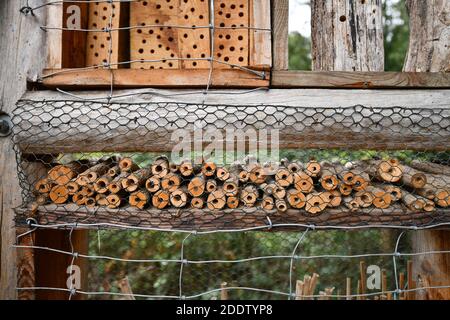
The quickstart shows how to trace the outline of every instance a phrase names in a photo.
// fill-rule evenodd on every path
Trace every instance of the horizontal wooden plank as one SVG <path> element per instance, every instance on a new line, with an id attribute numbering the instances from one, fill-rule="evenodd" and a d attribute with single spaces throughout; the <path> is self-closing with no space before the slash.
<path id="1" fill-rule="evenodd" d="M 357 89 L 408 88 L 450 88 L 450 73 L 437 72 L 433 73 L 395 72 L 357 72 L 335 71 L 320 71 L 316 72 L 300 71 L 272 71 L 272 79 L 271 86 L 275 88 L 348 88 Z"/>
<path id="2" fill-rule="evenodd" d="M 320 226 L 367 226 L 371 225 L 416 226 L 428 226 L 450 221 L 449 209 L 440 209 L 432 214 L 428 213 L 413 212 L 400 205 L 396 205 L 386 209 L 367 208 L 361 209 L 357 212 L 351 212 L 347 209 L 329 209 L 318 215 L 307 214 L 304 210 L 290 209 L 282 214 L 277 213 L 276 210 L 269 211 L 258 208 L 242 208 L 217 211 L 194 209 L 171 209 L 163 210 L 153 209 L 141 210 L 129 207 L 118 209 L 96 208 L 89 209 L 72 204 L 62 206 L 53 204 L 39 207 L 37 217 L 39 224 L 50 225 L 78 222 L 82 224 L 79 228 L 90 228 L 85 225 L 102 223 L 115 224 L 122 226 L 134 226 L 172 230 L 200 231 L 240 229 L 251 227 L 261 227 L 268 226 L 268 215 L 273 224 L 302 224 Z M 29 212 L 29 208 L 18 208 L 16 222 L 19 226 L 24 224 Z M 286 225 L 284 228 L 274 228 L 273 231 L 286 229 Z M 98 226 L 92 226 L 95 230 Z"/>
<path id="3" fill-rule="evenodd" d="M 450 109 L 448 105 L 450 90 L 426 90 L 418 94 L 413 90 L 408 91 L 409 97 L 404 96 L 405 92 L 387 95 L 364 90 L 350 91 L 335 90 L 335 94 L 326 90 L 271 90 L 267 92 L 253 92 L 247 95 L 244 91 L 212 94 L 207 103 L 197 102 L 190 95 L 180 96 L 183 91 L 152 91 L 147 94 L 131 96 L 124 93 L 124 98 L 110 104 L 78 100 L 64 94 L 53 92 L 47 95 L 40 92 L 26 94 L 26 99 L 19 102 L 14 114 L 15 140 L 24 153 L 49 154 L 64 152 L 124 152 L 171 151 L 179 142 L 179 138 L 171 136 L 179 129 L 186 130 L 184 136 L 191 134 L 191 141 L 197 138 L 192 135 L 195 125 L 201 121 L 204 130 L 217 129 L 225 136 L 225 129 L 255 130 L 266 129 L 268 134 L 279 133 L 279 148 L 329 148 L 395 150 L 447 150 L 450 137 Z M 238 137 L 241 141 L 248 138 L 243 134 Z M 79 94 L 83 97 L 95 97 L 88 94 Z"/>
<path id="4" fill-rule="evenodd" d="M 112 73 L 114 87 L 119 88 L 164 87 L 203 88 L 207 86 L 210 74 L 210 69 L 197 69 L 193 70 L 185 69 L 153 69 L 149 70 L 133 69 L 120 69 L 111 71 L 106 69 L 54 69 L 44 71 L 43 80 L 43 85 L 49 88 L 80 89 L 105 88 L 109 88 L 111 84 L 111 73 Z M 259 74 L 240 69 L 216 69 L 213 70 L 211 81 L 211 87 L 222 88 L 245 88 L 268 87 L 270 72 L 255 71 Z"/>

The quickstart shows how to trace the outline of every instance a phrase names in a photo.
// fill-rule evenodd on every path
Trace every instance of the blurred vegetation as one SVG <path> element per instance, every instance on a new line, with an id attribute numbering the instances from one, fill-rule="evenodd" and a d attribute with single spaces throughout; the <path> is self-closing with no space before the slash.
<path id="1" fill-rule="evenodd" d="M 183 267 L 182 293 L 187 296 L 213 289 L 219 288 L 222 282 L 227 282 L 229 286 L 246 286 L 287 292 L 289 288 L 290 259 L 272 259 L 240 263 L 189 264 Z M 186 241 L 184 259 L 201 260 L 220 259 L 225 260 L 274 255 L 290 256 L 302 232 L 246 232 L 242 233 L 206 235 L 193 235 Z M 130 263 L 105 260 L 90 260 L 89 291 L 107 291 L 120 292 L 116 282 L 128 275 L 134 293 L 156 295 L 179 295 L 180 263 Z M 179 234 L 137 231 L 110 231 L 100 230 L 90 234 L 90 254 L 112 256 L 127 259 L 179 259 L 182 241 L 187 234 Z M 365 231 L 309 231 L 295 253 L 301 256 L 331 254 L 340 254 L 345 255 L 371 253 L 393 253 L 398 231 L 367 230 Z M 359 276 L 359 259 L 297 259 L 293 265 L 293 285 L 295 289 L 295 279 L 302 279 L 305 274 L 320 273 L 320 279 L 317 292 L 327 287 L 336 286 L 336 293 L 344 294 L 346 277 L 352 277 L 353 292 L 356 292 L 356 282 Z M 403 1 L 396 2 L 388 1 L 383 3 L 385 43 L 386 70 L 401 70 L 408 43 L 408 18 Z M 406 162 L 416 159 L 439 161 L 448 161 L 450 153 L 432 153 L 405 151 L 392 152 L 331 150 L 282 150 L 280 156 L 305 162 L 313 158 L 323 160 L 346 162 L 359 159 L 384 158 L 395 157 Z M 289 35 L 289 69 L 311 70 L 311 40 L 296 32 Z M 363 259 L 367 265 L 376 264 L 387 271 L 389 281 L 389 289 L 394 289 L 392 257 L 372 257 Z M 231 291 L 228 296 L 232 299 L 286 299 L 286 297 L 266 293 L 242 291 Z M 157 154 L 129 154 L 141 166 L 148 166 Z M 399 250 L 405 252 L 410 250 L 407 234 L 402 240 Z M 407 262 L 398 258 L 399 271 L 404 271 Z M 218 298 L 219 293 L 203 296 L 202 299 Z M 86 155 L 74 155 L 78 160 Z"/>

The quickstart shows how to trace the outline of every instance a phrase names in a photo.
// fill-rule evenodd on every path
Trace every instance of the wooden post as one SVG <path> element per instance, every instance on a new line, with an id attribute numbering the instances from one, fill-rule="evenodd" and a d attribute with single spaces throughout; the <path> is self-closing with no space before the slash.
<path id="1" fill-rule="evenodd" d="M 311 0 L 312 20 L 312 50 L 313 70 L 328 71 L 384 71 L 384 49 L 383 40 L 382 7 L 381 1 L 375 0 L 360 1 L 340 0 L 327 1 Z"/>
<path id="2" fill-rule="evenodd" d="M 273 39 L 272 43 L 273 59 L 273 66 L 274 70 L 288 70 L 289 61 L 288 56 L 288 30 L 289 8 L 289 0 L 272 0 L 272 6 L 271 10 L 272 16 L 272 25 Z"/>
<path id="3" fill-rule="evenodd" d="M 406 60 L 404 66 L 404 71 L 431 72 L 450 71 L 450 48 L 448 45 L 448 40 L 450 33 L 450 29 L 443 19 L 450 11 L 450 3 L 446 1 L 434 0 L 430 1 L 408 0 L 406 3 L 410 18 L 410 42 Z M 450 286 L 450 254 L 435 254 L 433 255 L 421 255 L 413 257 L 413 277 L 416 281 L 419 274 L 425 277 L 429 277 L 431 282 L 430 286 Z M 450 249 L 450 232 L 443 230 L 428 230 L 414 232 L 412 238 L 413 252 L 419 252 L 445 250 Z M 450 288 L 444 288 L 431 290 L 432 296 L 438 299 L 450 300 Z"/>

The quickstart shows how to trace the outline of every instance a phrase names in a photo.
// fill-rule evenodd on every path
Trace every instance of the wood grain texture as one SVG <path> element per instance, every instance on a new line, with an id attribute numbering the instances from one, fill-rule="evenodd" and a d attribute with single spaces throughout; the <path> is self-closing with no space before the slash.
<path id="1" fill-rule="evenodd" d="M 119 88 L 164 87 L 180 87 L 185 88 L 200 87 L 204 88 L 208 82 L 210 72 L 209 69 L 156 69 L 152 70 L 130 69 L 121 69 L 117 70 L 113 70 L 114 82 L 114 87 Z M 61 73 L 60 70 L 45 70 L 44 75 L 55 74 L 49 77 L 43 79 L 43 84 L 49 88 L 68 88 L 72 89 L 101 88 L 106 88 L 110 87 L 111 79 L 111 72 L 108 70 L 67 70 Z M 245 88 L 268 87 L 269 83 L 268 74 L 264 80 L 258 75 L 237 69 L 214 69 L 211 82 L 213 87 L 236 88 Z"/>
<path id="2" fill-rule="evenodd" d="M 287 70 L 289 65 L 288 50 L 289 7 L 289 0 L 271 0 L 272 9 L 272 24 L 273 40 L 272 44 L 273 48 L 273 66 L 274 70 Z"/>
<path id="3" fill-rule="evenodd" d="M 437 0 L 424 1 L 416 0 L 407 0 L 407 7 L 410 17 L 410 39 L 409 48 L 404 67 L 405 71 L 441 72 L 450 70 L 450 49 L 449 45 L 450 35 L 450 2 Z M 429 276 L 430 286 L 450 286 L 450 254 L 436 254 L 438 255 L 417 256 L 413 258 L 413 272 L 414 280 L 418 280 L 419 274 L 424 279 Z M 412 236 L 413 252 L 441 250 L 450 250 L 450 231 L 430 231 L 417 231 Z M 415 295 L 429 299 L 450 299 L 450 288 L 428 290 L 426 295 Z"/>
<path id="4" fill-rule="evenodd" d="M 404 71 L 429 72 L 450 72 L 450 2 L 447 0 L 430 0 L 426 1 L 418 0 L 407 0 L 406 3 L 410 18 L 410 39 L 408 51 L 404 66 Z"/>
<path id="5" fill-rule="evenodd" d="M 250 30 L 250 40 L 249 65 L 254 66 L 272 66 L 272 36 L 271 31 L 261 30 Z M 271 7 L 270 0 L 261 0 L 259 1 L 251 1 L 250 16 L 250 26 L 256 28 L 267 29 L 271 30 Z"/>
<path id="6" fill-rule="evenodd" d="M 92 36 L 88 33 L 83 31 L 63 30 L 48 30 L 51 34 L 48 48 L 51 56 L 56 57 L 60 53 L 61 56 L 61 68 L 71 68 L 86 67 L 86 62 L 87 38 Z M 49 14 L 55 15 L 55 17 L 49 16 L 49 21 L 57 27 L 61 27 L 66 29 L 71 28 L 89 29 L 88 22 L 89 4 L 85 3 L 73 3 L 65 2 L 61 8 L 61 4 L 55 6 L 54 8 L 48 7 Z M 73 21 L 71 17 L 77 16 L 79 9 L 80 17 L 79 26 L 73 27 L 75 26 L 68 25 L 68 21 Z M 62 20 L 61 22 L 55 21 L 57 18 Z M 59 44 L 56 41 L 61 40 Z M 58 50 L 62 51 L 59 53 Z"/>
<path id="7" fill-rule="evenodd" d="M 277 88 L 353 88 L 366 89 L 399 88 L 450 88 L 450 73 L 434 72 L 372 72 L 318 71 L 311 72 L 303 71 L 273 71 L 271 77 L 271 86 Z"/>
<path id="8" fill-rule="evenodd" d="M 355 1 L 347 0 L 332 0 L 328 1 L 315 0 L 311 1 L 312 20 L 312 52 L 313 70 L 354 71 L 384 71 L 384 55 L 382 13 L 382 3 L 378 0 Z"/>
<path id="9" fill-rule="evenodd" d="M 73 223 L 78 220 L 82 228 L 90 228 L 82 224 L 102 223 L 117 224 L 121 226 L 128 226 L 137 225 L 143 227 L 159 228 L 169 230 L 177 229 L 182 230 L 194 230 L 201 231 L 223 229 L 231 229 L 262 226 L 268 226 L 267 216 L 269 216 L 273 224 L 289 223 L 296 224 L 313 224 L 317 226 L 361 226 L 373 224 L 378 225 L 412 225 L 424 226 L 433 223 L 450 220 L 448 209 L 441 209 L 432 214 L 424 213 L 415 213 L 400 205 L 396 205 L 386 209 L 367 208 L 354 212 L 347 210 L 330 208 L 318 215 L 310 215 L 305 210 L 289 209 L 281 214 L 275 210 L 264 210 L 257 207 L 219 210 L 199 209 L 167 209 L 163 210 L 153 209 L 141 210 L 130 207 L 119 209 L 95 208 L 91 209 L 71 204 L 60 206 L 53 204 L 39 207 L 39 222 L 43 224 Z M 19 225 L 24 221 L 29 213 L 28 208 L 20 208 L 18 212 L 18 221 Z M 296 229 L 303 229 L 297 225 Z M 91 228 L 97 229 L 96 225 Z"/>
<path id="10" fill-rule="evenodd" d="M 23 5 L 23 1 L 10 0 L 0 1 L 0 29 L 2 33 L 0 40 L 0 57 L 2 62 L 0 66 L 0 94 L 1 100 L 0 107 L 2 112 L 11 113 L 17 100 L 22 96 L 26 89 L 26 78 L 36 79 L 47 62 L 47 54 L 45 38 L 46 33 L 38 31 L 40 26 L 46 24 L 46 11 L 44 10 L 34 17 L 20 14 L 20 10 Z M 17 297 L 15 288 L 17 284 L 16 259 L 16 252 L 12 246 L 15 241 L 15 232 L 13 219 L 14 215 L 13 208 L 19 206 L 21 191 L 18 184 L 15 157 L 11 139 L 0 138 L 0 200 L 1 260 L 0 299 L 12 299 Z M 33 2 L 33 5 L 41 5 L 44 1 L 38 0 Z"/>
<path id="11" fill-rule="evenodd" d="M 35 253 L 34 249 L 30 249 L 25 249 L 17 251 L 17 286 L 20 288 L 26 288 L 35 287 L 36 283 L 35 274 Z M 35 235 L 36 234 L 32 233 L 25 236 L 19 238 L 18 243 L 16 243 L 20 246 L 33 246 L 35 242 Z M 33 300 L 36 298 L 34 290 L 21 290 L 17 292 L 17 298 L 20 300 Z M 25 233 L 29 231 L 29 227 L 18 227 L 16 230 L 18 236 Z"/>

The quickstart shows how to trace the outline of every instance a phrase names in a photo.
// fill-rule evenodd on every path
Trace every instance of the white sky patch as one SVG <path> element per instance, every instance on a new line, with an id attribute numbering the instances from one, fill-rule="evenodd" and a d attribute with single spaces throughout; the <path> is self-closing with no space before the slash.
<path id="1" fill-rule="evenodd" d="M 296 31 L 306 37 L 311 37 L 311 9 L 306 0 L 289 0 L 289 32 L 294 32 Z"/>

